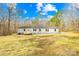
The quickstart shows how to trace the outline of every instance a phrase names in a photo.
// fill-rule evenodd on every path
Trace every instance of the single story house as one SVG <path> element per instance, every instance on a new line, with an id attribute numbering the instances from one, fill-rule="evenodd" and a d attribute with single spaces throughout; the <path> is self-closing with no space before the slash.
<path id="1" fill-rule="evenodd" d="M 20 34 L 48 34 L 59 33 L 59 29 L 56 27 L 31 27 L 21 26 L 23 27 L 19 27 L 17 33 Z"/>

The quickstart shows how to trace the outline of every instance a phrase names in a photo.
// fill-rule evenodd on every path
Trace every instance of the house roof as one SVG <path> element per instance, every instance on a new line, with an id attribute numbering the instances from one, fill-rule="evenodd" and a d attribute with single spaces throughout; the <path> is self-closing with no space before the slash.
<path id="1" fill-rule="evenodd" d="M 55 28 L 53 29 L 57 28 L 59 27 L 54 27 L 50 26 L 52 27 L 48 26 L 39 26 L 35 27 L 31 26 L 22 26 L 18 28 Z"/>

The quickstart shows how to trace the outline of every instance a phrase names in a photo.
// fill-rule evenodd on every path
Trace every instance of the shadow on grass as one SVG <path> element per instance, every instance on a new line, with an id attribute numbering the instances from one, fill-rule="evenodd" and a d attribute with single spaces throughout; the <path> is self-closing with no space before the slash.
<path id="1" fill-rule="evenodd" d="M 79 36 L 72 37 L 64 35 L 63 35 L 59 37 L 64 37 L 70 39 L 79 39 Z"/>

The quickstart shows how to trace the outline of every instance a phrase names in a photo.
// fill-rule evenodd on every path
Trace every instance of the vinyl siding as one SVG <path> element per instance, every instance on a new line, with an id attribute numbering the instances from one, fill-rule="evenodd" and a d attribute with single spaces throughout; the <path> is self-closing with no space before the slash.
<path id="1" fill-rule="evenodd" d="M 52 28 L 41 28 L 40 27 L 41 31 L 39 31 L 39 28 L 35 28 L 36 30 L 37 31 L 33 31 L 33 28 L 26 28 L 24 32 L 24 29 L 18 29 L 18 32 L 21 33 L 28 33 L 26 32 L 35 33 L 55 33 L 59 32 L 59 29 L 56 29 L 56 30 Z M 47 32 L 46 29 L 49 29 Z"/>

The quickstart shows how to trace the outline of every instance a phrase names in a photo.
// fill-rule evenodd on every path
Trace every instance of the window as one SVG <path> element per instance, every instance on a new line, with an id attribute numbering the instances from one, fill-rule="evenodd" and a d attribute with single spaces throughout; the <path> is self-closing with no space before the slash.
<path id="1" fill-rule="evenodd" d="M 36 31 L 36 29 L 33 29 L 33 31 Z"/>
<path id="2" fill-rule="evenodd" d="M 46 29 L 46 31 L 49 31 L 49 29 Z"/>
<path id="3" fill-rule="evenodd" d="M 38 30 L 41 31 L 41 29 Z"/>
<path id="4" fill-rule="evenodd" d="M 56 31 L 56 29 L 53 30 Z"/>
<path id="5" fill-rule="evenodd" d="M 25 29 L 24 30 L 25 32 Z"/>

